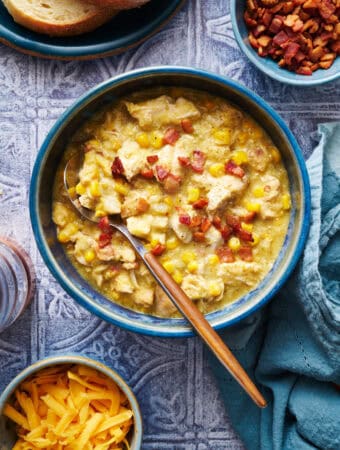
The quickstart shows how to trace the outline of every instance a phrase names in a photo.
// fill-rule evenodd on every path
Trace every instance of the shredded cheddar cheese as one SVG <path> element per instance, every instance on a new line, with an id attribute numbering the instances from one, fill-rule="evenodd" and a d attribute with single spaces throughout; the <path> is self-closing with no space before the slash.
<path id="1" fill-rule="evenodd" d="M 4 409 L 4 415 L 17 424 L 18 439 L 12 450 L 33 450 L 37 449 L 66 450 L 130 450 L 127 436 L 133 424 L 133 413 L 125 395 L 114 382 L 96 370 L 86 366 L 76 365 L 60 365 L 55 367 L 42 370 L 23 382 L 15 392 L 11 403 L 7 403 Z"/>

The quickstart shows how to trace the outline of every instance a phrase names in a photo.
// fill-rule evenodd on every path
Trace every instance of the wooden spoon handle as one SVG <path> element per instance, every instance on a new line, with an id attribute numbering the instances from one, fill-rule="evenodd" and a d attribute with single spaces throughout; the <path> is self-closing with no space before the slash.
<path id="1" fill-rule="evenodd" d="M 163 267 L 158 260 L 152 253 L 149 252 L 144 255 L 144 259 L 152 269 L 157 280 L 165 287 L 165 291 L 173 302 L 183 315 L 191 324 L 196 331 L 223 365 L 248 394 L 259 407 L 266 408 L 267 402 L 229 349 L 196 306 L 169 274 Z"/>

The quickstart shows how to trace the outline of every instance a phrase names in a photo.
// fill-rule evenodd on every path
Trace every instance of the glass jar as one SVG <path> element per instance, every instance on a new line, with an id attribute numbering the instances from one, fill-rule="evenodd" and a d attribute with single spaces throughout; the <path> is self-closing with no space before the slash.
<path id="1" fill-rule="evenodd" d="M 32 297 L 34 289 L 34 275 L 32 271 L 32 263 L 28 255 L 15 243 L 9 239 L 0 237 L 0 333 L 17 319 L 25 309 Z"/>

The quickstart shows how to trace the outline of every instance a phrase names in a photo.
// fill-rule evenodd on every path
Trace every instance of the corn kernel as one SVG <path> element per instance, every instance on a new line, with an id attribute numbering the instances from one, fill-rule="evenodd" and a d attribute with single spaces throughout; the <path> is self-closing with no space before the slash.
<path id="1" fill-rule="evenodd" d="M 219 262 L 219 257 L 215 254 L 211 255 L 209 255 L 208 260 L 209 264 L 213 265 L 217 265 Z"/>
<path id="2" fill-rule="evenodd" d="M 173 275 L 174 282 L 175 281 L 177 284 L 181 284 L 183 280 L 183 276 L 182 275 L 179 271 L 175 271 Z"/>
<path id="3" fill-rule="evenodd" d="M 242 229 L 250 233 L 253 231 L 253 225 L 254 224 L 250 223 L 241 222 L 241 225 Z"/>
<path id="4" fill-rule="evenodd" d="M 86 189 L 85 186 L 80 183 L 79 182 L 76 186 L 76 193 L 79 195 L 84 195 L 86 193 Z"/>
<path id="5" fill-rule="evenodd" d="M 192 203 L 198 200 L 200 196 L 200 192 L 199 188 L 189 187 L 187 193 L 188 202 L 191 203 Z"/>
<path id="6" fill-rule="evenodd" d="M 171 197 L 167 196 L 164 198 L 164 203 L 165 203 L 169 206 L 173 206 L 173 199 Z"/>
<path id="7" fill-rule="evenodd" d="M 258 235 L 256 233 L 252 233 L 253 240 L 250 244 L 253 246 L 259 245 L 258 244 L 260 239 Z"/>
<path id="8" fill-rule="evenodd" d="M 95 258 L 96 256 L 95 252 L 91 249 L 90 249 L 86 251 L 84 255 L 84 258 L 87 263 L 91 263 Z"/>
<path id="9" fill-rule="evenodd" d="M 238 165 L 249 162 L 248 161 L 248 157 L 247 152 L 239 150 L 241 151 L 236 151 L 232 156 L 232 160 Z"/>
<path id="10" fill-rule="evenodd" d="M 291 202 L 289 194 L 283 194 L 282 197 L 282 206 L 284 210 L 289 210 L 291 207 Z"/>
<path id="11" fill-rule="evenodd" d="M 126 196 L 129 192 L 129 188 L 124 184 L 117 182 L 115 182 L 115 186 L 114 187 L 115 191 L 121 194 Z"/>
<path id="12" fill-rule="evenodd" d="M 227 128 L 222 129 L 216 130 L 213 133 L 213 137 L 222 144 L 227 145 L 229 145 L 231 142 L 231 130 Z"/>
<path id="13" fill-rule="evenodd" d="M 262 186 L 256 186 L 253 191 L 253 193 L 256 198 L 260 198 L 264 196 L 265 194 L 264 187 Z"/>
<path id="14" fill-rule="evenodd" d="M 231 237 L 228 242 L 228 246 L 231 250 L 236 251 L 238 251 L 239 250 L 241 245 L 240 240 L 240 239 L 236 237 Z"/>
<path id="15" fill-rule="evenodd" d="M 143 148 L 147 148 L 150 146 L 150 142 L 149 137 L 147 133 L 141 133 L 137 135 L 136 140 L 139 145 Z"/>
<path id="16" fill-rule="evenodd" d="M 237 138 L 237 142 L 242 145 L 243 144 L 245 144 L 248 139 L 248 137 L 249 137 L 247 132 L 243 131 L 242 131 L 238 133 Z"/>
<path id="17" fill-rule="evenodd" d="M 96 209 L 95 213 L 95 217 L 98 218 L 100 218 L 106 216 L 107 214 L 104 210 L 98 209 Z"/>
<path id="18" fill-rule="evenodd" d="M 111 291 L 111 295 L 114 300 L 118 300 L 120 296 L 121 295 L 117 292 L 113 291 Z"/>
<path id="19" fill-rule="evenodd" d="M 198 268 L 198 264 L 197 261 L 190 261 L 187 266 L 189 272 L 192 273 L 196 272 Z"/>
<path id="20" fill-rule="evenodd" d="M 159 244 L 159 240 L 157 239 L 152 239 L 150 242 L 151 247 L 153 248 L 155 247 Z"/>
<path id="21" fill-rule="evenodd" d="M 60 231 L 57 236 L 58 241 L 62 243 L 65 243 L 69 241 L 70 237 L 70 235 L 69 234 L 64 232 L 65 231 Z"/>
<path id="22" fill-rule="evenodd" d="M 98 197 L 102 194 L 101 193 L 100 187 L 98 181 L 92 181 L 90 185 L 90 193 L 92 197 Z"/>
<path id="23" fill-rule="evenodd" d="M 281 155 L 279 151 L 275 147 L 271 147 L 270 150 L 271 157 L 273 162 L 276 163 L 280 162 L 281 160 Z"/>
<path id="24" fill-rule="evenodd" d="M 70 235 L 72 235 L 76 233 L 79 229 L 79 228 L 78 224 L 74 223 L 70 223 L 66 226 L 65 231 Z"/>
<path id="25" fill-rule="evenodd" d="M 158 132 L 152 132 L 151 135 L 151 144 L 153 148 L 160 149 L 163 145 L 163 136 Z"/>
<path id="26" fill-rule="evenodd" d="M 211 282 L 208 286 L 208 291 L 210 296 L 215 296 L 215 297 L 221 294 L 221 286 L 219 286 L 215 283 Z"/>
<path id="27" fill-rule="evenodd" d="M 259 203 L 253 202 L 246 202 L 246 209 L 250 212 L 259 212 L 260 210 L 261 205 Z"/>
<path id="28" fill-rule="evenodd" d="M 166 271 L 171 274 L 172 273 L 175 271 L 175 266 L 173 262 L 171 261 L 166 261 L 162 263 L 163 266 Z"/>
<path id="29" fill-rule="evenodd" d="M 190 263 L 191 261 L 196 260 L 196 254 L 194 252 L 188 251 L 184 251 L 181 256 L 182 261 L 186 264 Z"/>
<path id="30" fill-rule="evenodd" d="M 179 240 L 175 237 L 171 237 L 173 238 L 169 238 L 166 242 L 166 247 L 169 251 L 170 250 L 177 248 L 179 244 Z"/>
<path id="31" fill-rule="evenodd" d="M 68 189 L 68 194 L 72 197 L 74 197 L 76 194 L 76 188 L 74 187 L 72 187 Z"/>
<path id="32" fill-rule="evenodd" d="M 208 169 L 208 170 L 211 175 L 215 177 L 219 177 L 223 175 L 224 175 L 225 171 L 224 170 L 224 164 L 220 163 L 214 163 L 216 164 L 212 164 Z"/>

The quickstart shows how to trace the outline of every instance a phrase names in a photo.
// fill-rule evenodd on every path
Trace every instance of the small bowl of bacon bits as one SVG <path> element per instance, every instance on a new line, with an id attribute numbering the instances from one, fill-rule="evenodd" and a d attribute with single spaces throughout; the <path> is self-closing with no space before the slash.
<path id="1" fill-rule="evenodd" d="M 60 356 L 46 358 L 30 366 L 16 376 L 0 396 L 0 450 L 66 449 L 79 450 L 140 450 L 142 440 L 142 421 L 138 403 L 129 387 L 118 374 L 99 362 L 80 356 Z"/>
<path id="2" fill-rule="evenodd" d="M 290 1 L 276 0 L 231 0 L 231 15 L 233 28 L 236 39 L 241 49 L 254 64 L 267 75 L 279 81 L 294 85 L 307 86 L 322 84 L 340 78 L 340 0 L 294 0 Z"/>

